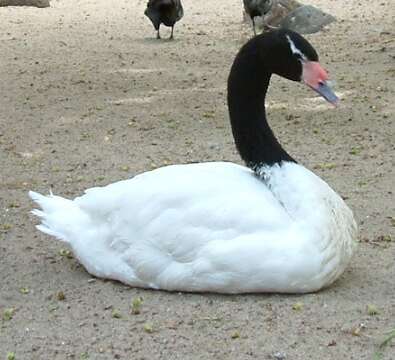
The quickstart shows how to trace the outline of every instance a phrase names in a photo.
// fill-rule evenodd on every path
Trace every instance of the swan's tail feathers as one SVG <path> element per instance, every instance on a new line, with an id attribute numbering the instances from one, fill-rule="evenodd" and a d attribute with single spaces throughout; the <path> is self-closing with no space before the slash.
<path id="1" fill-rule="evenodd" d="M 36 228 L 44 233 L 55 237 L 62 241 L 70 243 L 72 238 L 85 227 L 89 221 L 88 215 L 81 210 L 73 201 L 52 194 L 45 196 L 36 192 L 30 191 L 29 194 L 30 198 L 40 206 L 42 210 L 36 209 L 32 210 L 32 213 L 41 219 L 41 224 L 36 226 Z"/>

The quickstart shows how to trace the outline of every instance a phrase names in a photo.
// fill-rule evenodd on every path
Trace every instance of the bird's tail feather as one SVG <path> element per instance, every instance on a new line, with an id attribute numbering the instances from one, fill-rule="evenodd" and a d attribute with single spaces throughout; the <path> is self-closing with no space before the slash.
<path id="1" fill-rule="evenodd" d="M 42 210 L 36 209 L 32 210 L 33 214 L 41 219 L 41 224 L 37 225 L 37 229 L 47 234 L 55 237 L 62 241 L 70 243 L 70 239 L 75 236 L 71 236 L 80 229 L 84 227 L 89 220 L 86 213 L 83 212 L 73 201 L 54 195 L 51 193 L 47 196 L 45 196 L 36 192 L 30 191 L 29 194 L 30 198 L 40 206 Z"/>

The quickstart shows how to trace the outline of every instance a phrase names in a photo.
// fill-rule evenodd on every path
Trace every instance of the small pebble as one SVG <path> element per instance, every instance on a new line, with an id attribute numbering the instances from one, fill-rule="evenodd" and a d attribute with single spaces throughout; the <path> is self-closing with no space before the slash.
<path id="1" fill-rule="evenodd" d="M 273 354 L 273 358 L 277 360 L 285 360 L 286 358 L 286 354 L 283 352 L 277 352 Z"/>

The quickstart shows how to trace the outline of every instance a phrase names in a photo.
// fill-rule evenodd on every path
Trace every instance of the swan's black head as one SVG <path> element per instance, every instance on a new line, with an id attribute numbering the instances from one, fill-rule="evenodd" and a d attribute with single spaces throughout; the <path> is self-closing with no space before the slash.
<path id="1" fill-rule="evenodd" d="M 328 101 L 335 104 L 337 100 L 336 96 L 330 89 L 326 83 L 327 77 L 326 71 L 322 68 L 318 61 L 318 55 L 310 43 L 297 33 L 286 30 L 278 30 L 254 37 L 243 46 L 234 60 L 228 79 L 228 105 L 231 124 L 236 146 L 243 160 L 261 177 L 263 166 L 295 161 L 282 147 L 275 137 L 266 120 L 265 103 L 266 93 L 270 82 L 270 78 L 273 73 L 294 81 L 302 81 L 319 93 Z"/>
<path id="2" fill-rule="evenodd" d="M 276 74 L 290 80 L 303 82 L 317 92 L 329 102 L 333 104 L 337 103 L 338 99 L 327 83 L 328 77 L 327 72 L 320 66 L 317 53 L 311 44 L 298 33 L 289 30 L 281 29 L 257 36 L 253 41 L 258 41 L 257 47 L 261 61 L 267 72 Z"/>

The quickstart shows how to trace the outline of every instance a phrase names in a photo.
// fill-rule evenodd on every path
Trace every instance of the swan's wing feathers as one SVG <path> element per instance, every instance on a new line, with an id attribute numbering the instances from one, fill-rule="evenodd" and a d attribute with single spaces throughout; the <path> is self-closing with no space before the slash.
<path id="1" fill-rule="evenodd" d="M 222 266 L 214 254 L 219 251 L 221 246 L 225 249 L 229 248 L 234 257 L 247 245 L 243 241 L 251 234 L 262 243 L 258 249 L 273 243 L 271 233 L 278 234 L 283 227 L 288 228 L 287 221 L 292 222 L 281 205 L 275 199 L 269 190 L 253 176 L 247 182 L 228 172 L 229 178 L 219 178 L 215 175 L 208 181 L 207 176 L 201 176 L 205 181 L 195 181 L 200 172 L 190 168 L 191 172 L 189 176 L 183 175 L 166 184 L 167 191 L 162 191 L 161 186 L 146 189 L 147 178 L 144 179 L 144 187 L 135 186 L 136 193 L 126 192 L 117 209 L 108 220 L 112 229 L 110 233 L 116 232 L 116 239 L 112 238 L 111 247 L 117 251 L 122 251 L 122 259 L 132 268 L 140 281 L 155 284 L 161 282 L 161 288 L 168 279 L 176 277 L 179 281 L 188 281 L 198 273 L 205 273 L 204 278 L 210 277 Z M 220 273 L 233 273 L 237 267 L 232 263 L 234 259 L 228 256 L 231 262 L 225 262 Z M 243 173 L 242 177 L 250 178 L 251 173 Z M 167 181 L 167 175 L 163 174 L 162 184 Z M 152 201 L 140 201 L 143 199 L 152 199 Z M 191 185 L 194 190 L 191 195 Z M 255 187 L 260 189 L 258 194 Z M 236 248 L 231 244 L 237 243 Z M 233 188 L 231 193 L 228 187 Z"/>

